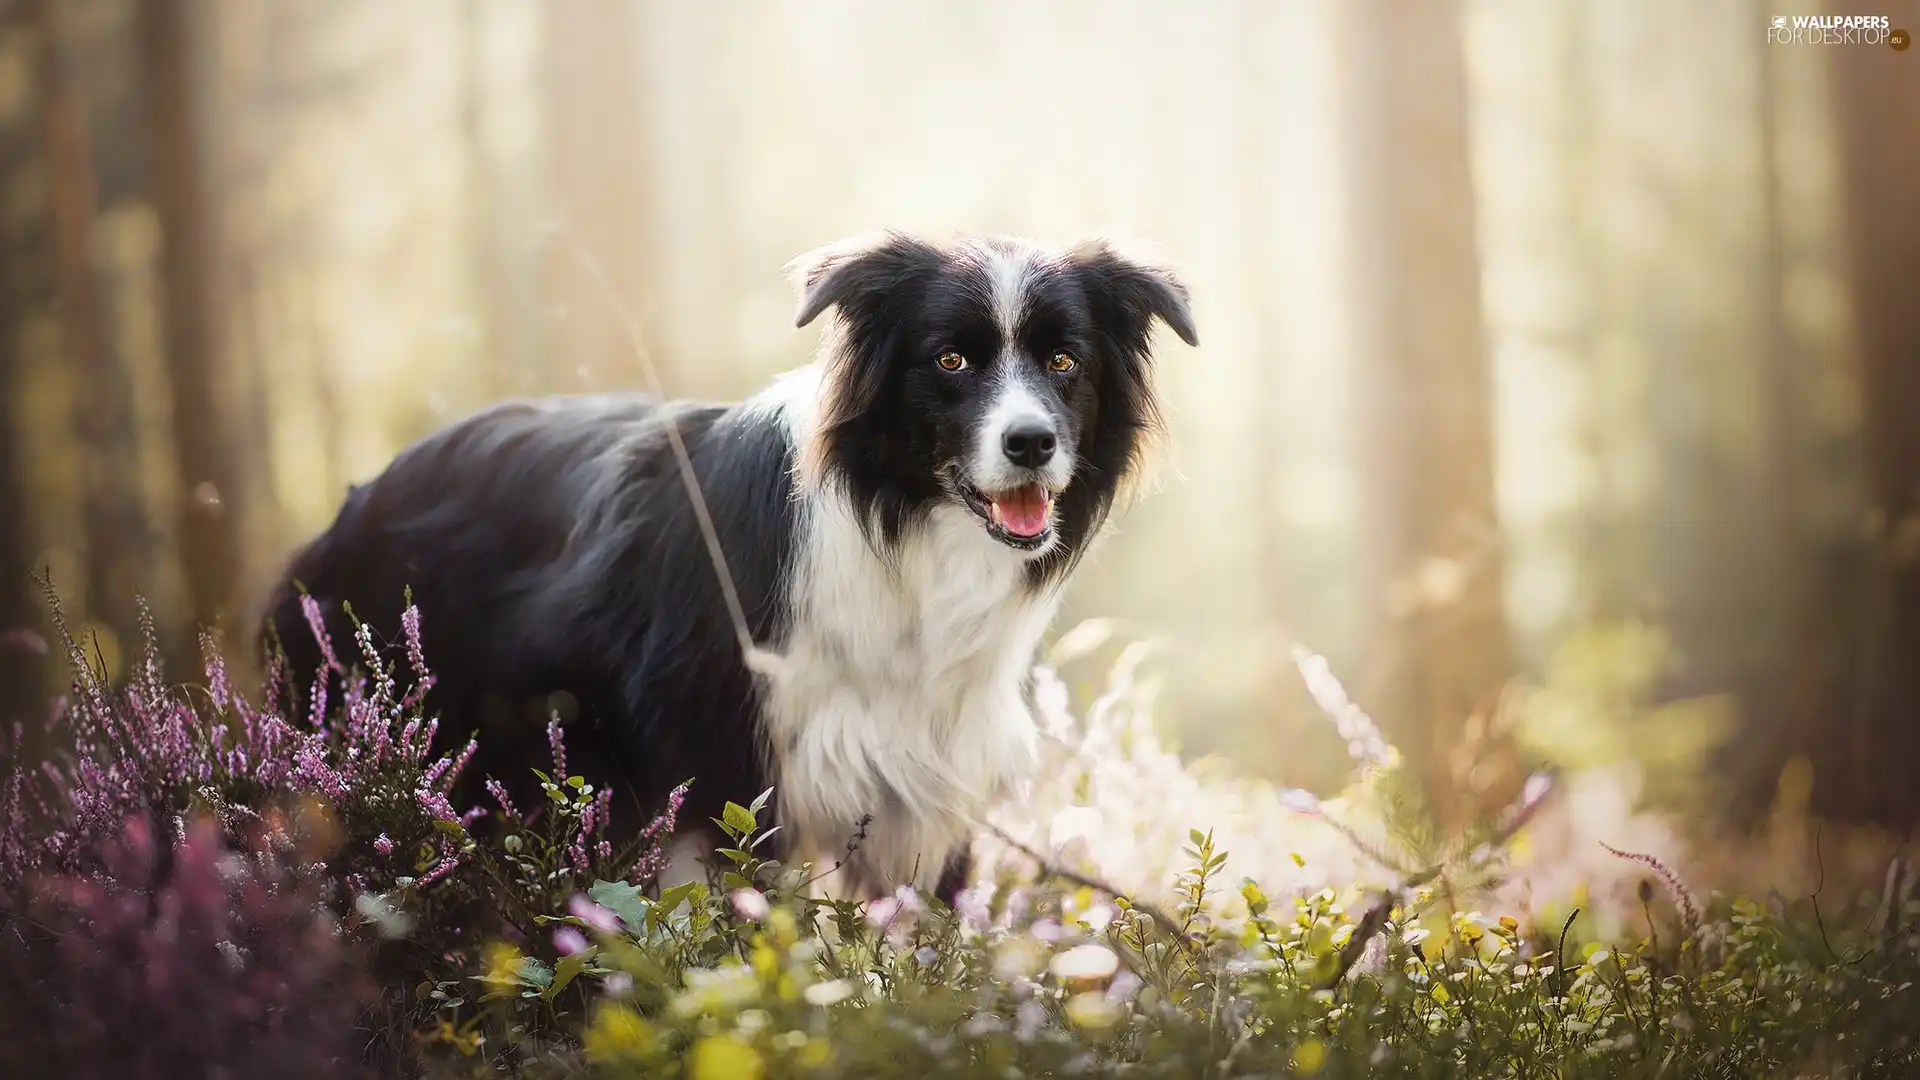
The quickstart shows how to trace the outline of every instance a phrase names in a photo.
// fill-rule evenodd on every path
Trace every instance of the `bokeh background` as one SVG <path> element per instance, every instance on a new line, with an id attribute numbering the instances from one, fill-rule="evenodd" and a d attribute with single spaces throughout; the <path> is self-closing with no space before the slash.
<path id="1" fill-rule="evenodd" d="M 0 0 L 0 705 L 27 716 L 63 681 L 31 572 L 45 572 L 110 668 L 136 654 L 142 595 L 168 652 L 190 655 L 196 622 L 245 644 L 261 593 L 293 547 L 328 523 L 345 491 L 417 436 L 504 396 L 642 386 L 619 308 L 633 312 L 671 394 L 735 397 L 808 358 L 819 330 L 794 331 L 784 261 L 820 243 L 867 229 L 1020 233 L 1055 242 L 1103 231 L 1151 239 L 1191 285 L 1203 347 L 1160 352 L 1173 436 L 1156 489 L 1076 580 L 1062 627 L 1097 618 L 1122 641 L 1153 641 L 1158 723 L 1190 756 L 1217 755 L 1238 772 L 1325 792 L 1345 782 L 1350 756 L 1289 659 L 1296 644 L 1323 655 L 1436 791 L 1499 798 L 1523 762 L 1547 761 L 1612 777 L 1616 802 L 1734 828 L 1784 801 L 1834 819 L 1905 827 L 1920 803 L 1920 53 L 1875 45 L 1768 45 L 1773 6 L 1742 0 L 1270 0 L 926 3 L 549 0 Z M 1912 0 L 1872 5 L 1896 27 L 1920 29 Z M 597 287 L 574 245 L 609 275 L 619 304 Z"/>

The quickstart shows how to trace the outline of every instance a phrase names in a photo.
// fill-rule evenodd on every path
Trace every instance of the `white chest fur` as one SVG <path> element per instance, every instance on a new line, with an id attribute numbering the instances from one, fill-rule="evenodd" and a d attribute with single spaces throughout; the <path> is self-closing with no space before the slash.
<path id="1" fill-rule="evenodd" d="M 778 772 L 780 811 L 799 849 L 817 860 L 838 858 L 863 817 L 873 818 L 846 869 L 848 884 L 871 890 L 905 884 L 929 888 L 939 877 L 945 860 L 991 801 L 1018 790 L 1033 770 L 1037 733 L 1023 690 L 1035 648 L 1058 603 L 1057 594 L 1034 595 L 1026 585 L 1022 559 L 987 535 L 970 513 L 958 507 L 939 507 L 924 529 L 907 538 L 891 564 L 877 556 L 843 498 L 827 495 L 804 502 L 792 584 L 793 623 L 784 664 L 766 688 L 764 707 Z"/>
<path id="2" fill-rule="evenodd" d="M 929 889 L 991 801 L 1019 791 L 1034 768 L 1038 734 L 1024 695 L 1035 650 L 1060 601 L 1057 589 L 1037 594 L 1026 584 L 1026 558 L 992 539 L 967 509 L 943 505 L 884 559 L 861 528 L 851 504 L 835 490 L 813 490 L 800 500 L 789 591 L 792 619 L 783 662 L 764 685 L 762 698 L 782 822 L 797 853 L 826 867 L 840 858 L 863 817 L 873 817 L 832 891 L 878 891 L 906 883 Z M 762 403 L 781 412 L 795 440 L 804 439 L 813 411 L 814 372 L 802 370 L 778 383 Z"/>

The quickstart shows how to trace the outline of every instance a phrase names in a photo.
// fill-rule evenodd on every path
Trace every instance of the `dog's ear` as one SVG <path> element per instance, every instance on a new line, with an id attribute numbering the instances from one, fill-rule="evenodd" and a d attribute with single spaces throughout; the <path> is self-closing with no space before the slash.
<path id="1" fill-rule="evenodd" d="M 1159 318 L 1188 346 L 1198 346 L 1188 291 L 1169 269 L 1141 256 L 1125 253 L 1105 239 L 1086 242 L 1070 251 L 1067 261 L 1085 275 L 1089 293 L 1097 308 L 1144 334 L 1152 319 Z"/>
<path id="2" fill-rule="evenodd" d="M 886 296 L 920 270 L 937 264 L 938 250 L 924 242 L 902 234 L 889 232 L 840 241 L 801 255 L 790 262 L 786 269 L 800 297 L 794 326 L 805 327 L 830 307 L 849 305 Z"/>

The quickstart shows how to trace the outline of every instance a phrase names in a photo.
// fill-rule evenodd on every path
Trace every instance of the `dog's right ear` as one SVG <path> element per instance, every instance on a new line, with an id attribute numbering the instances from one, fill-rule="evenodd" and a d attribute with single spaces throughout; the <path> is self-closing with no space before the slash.
<path id="1" fill-rule="evenodd" d="M 919 272 L 938 264 L 939 251 L 925 242 L 896 232 L 842 240 L 799 256 L 786 267 L 800 297 L 794 326 L 806 327 L 830 306 L 846 307 L 887 295 Z"/>

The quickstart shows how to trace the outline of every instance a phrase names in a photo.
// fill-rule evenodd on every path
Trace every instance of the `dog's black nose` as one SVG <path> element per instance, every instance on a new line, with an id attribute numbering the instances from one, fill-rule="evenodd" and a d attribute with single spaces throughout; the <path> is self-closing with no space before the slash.
<path id="1" fill-rule="evenodd" d="M 1056 449 L 1056 437 L 1051 427 L 1040 423 L 1026 423 L 1008 428 L 1003 435 L 1003 451 L 1008 459 L 1015 465 L 1026 468 L 1040 468 L 1050 461 Z"/>

